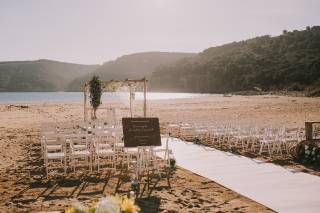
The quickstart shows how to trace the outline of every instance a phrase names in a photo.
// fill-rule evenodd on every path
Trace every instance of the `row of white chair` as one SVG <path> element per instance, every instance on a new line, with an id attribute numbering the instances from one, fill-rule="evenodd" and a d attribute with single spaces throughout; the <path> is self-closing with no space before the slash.
<path id="1" fill-rule="evenodd" d="M 205 123 L 195 124 L 181 123 L 179 124 L 168 124 L 168 130 L 174 137 L 178 137 L 187 141 L 198 140 L 198 141 L 206 144 L 220 147 L 224 145 L 230 149 L 239 148 L 245 151 L 253 151 L 259 154 L 266 152 L 271 156 L 276 153 L 282 155 L 284 150 L 287 154 L 292 146 L 293 146 L 304 138 L 304 133 L 302 128 L 287 128 L 283 127 L 279 128 L 265 127 L 239 126 L 235 126 L 230 124 L 215 124 Z"/>
<path id="2" fill-rule="evenodd" d="M 98 172 L 100 171 L 100 162 L 102 158 L 108 161 L 104 163 L 110 164 L 109 165 L 110 170 L 115 168 L 116 152 L 117 145 L 116 144 L 116 138 L 111 135 L 98 136 L 92 137 L 91 135 L 85 134 L 65 135 L 57 133 L 48 133 L 43 135 L 42 139 L 43 153 L 43 158 L 45 163 L 47 175 L 49 171 L 49 161 L 59 160 L 63 163 L 64 173 L 66 173 L 68 162 L 75 173 L 77 167 L 81 166 L 86 165 L 91 172 L 93 166 L 97 166 Z M 120 145 L 121 149 L 124 146 Z"/>
<path id="3" fill-rule="evenodd" d="M 119 164 L 125 165 L 129 168 L 137 167 L 139 172 L 154 168 L 159 168 L 160 162 L 166 166 L 170 166 L 169 157 L 172 153 L 168 147 L 168 141 L 165 149 L 163 149 L 152 147 L 147 147 L 147 149 L 129 148 L 125 148 L 122 138 L 122 131 L 121 127 L 109 127 L 99 128 L 91 123 L 90 129 L 88 123 L 85 123 L 86 127 L 84 131 L 82 122 L 75 124 L 67 124 L 58 126 L 55 124 L 44 124 L 41 129 L 41 153 L 45 163 L 47 178 L 49 174 L 49 169 L 63 168 L 65 175 L 69 167 L 71 171 L 76 172 L 76 168 L 85 166 L 88 170 L 100 172 L 101 166 L 103 165 L 105 169 L 115 170 Z M 162 161 L 156 156 L 160 153 L 163 153 Z"/>

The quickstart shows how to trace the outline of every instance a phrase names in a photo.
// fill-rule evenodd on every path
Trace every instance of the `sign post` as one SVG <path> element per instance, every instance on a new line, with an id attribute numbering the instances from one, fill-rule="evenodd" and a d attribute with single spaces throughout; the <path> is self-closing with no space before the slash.
<path id="1" fill-rule="evenodd" d="M 122 118 L 123 130 L 124 142 L 124 146 L 129 148 L 130 147 L 138 147 L 137 163 L 135 169 L 136 177 L 139 177 L 141 173 L 145 171 L 149 171 L 150 169 L 154 169 L 158 170 L 158 174 L 160 174 L 158 166 L 156 162 L 156 157 L 153 152 L 153 146 L 161 146 L 161 140 L 159 122 L 159 118 Z"/>

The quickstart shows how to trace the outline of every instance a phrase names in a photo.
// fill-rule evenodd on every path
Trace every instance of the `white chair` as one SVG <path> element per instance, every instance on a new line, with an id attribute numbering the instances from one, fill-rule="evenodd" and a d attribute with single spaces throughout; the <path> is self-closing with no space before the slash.
<path id="1" fill-rule="evenodd" d="M 138 172 L 136 174 L 138 177 L 144 173 L 147 172 L 152 171 L 156 171 L 159 176 L 159 178 L 161 178 L 161 174 L 160 173 L 158 159 L 159 159 L 155 154 L 153 149 L 155 148 L 149 146 L 147 147 L 138 147 L 138 156 L 136 172 Z"/>
<path id="2" fill-rule="evenodd" d="M 128 169 L 131 167 L 129 166 L 136 166 L 138 160 L 139 154 L 138 148 L 136 147 L 124 147 L 124 153 L 126 154 L 125 159 L 126 160 Z"/>
<path id="3" fill-rule="evenodd" d="M 184 124 L 180 126 L 180 138 L 186 141 L 192 141 L 194 138 L 195 137 L 194 126 L 193 126 L 189 124 Z"/>
<path id="4" fill-rule="evenodd" d="M 57 141 L 60 136 L 60 134 L 54 132 L 48 131 L 50 132 L 42 132 L 41 135 L 40 144 L 41 142 L 41 156 L 44 157 L 44 155 L 45 151 L 44 146 L 46 146 L 46 151 L 62 150 L 61 149 L 62 147 L 60 143 L 54 143 L 55 142 Z M 47 142 L 53 142 L 53 143 L 49 143 Z"/>
<path id="5" fill-rule="evenodd" d="M 243 128 L 238 128 L 240 129 L 236 132 L 234 132 L 232 139 L 230 143 L 230 146 L 233 147 L 239 148 L 239 146 L 242 150 L 246 150 L 251 143 L 252 139 L 252 134 L 251 130 L 247 129 L 242 127 Z"/>
<path id="6" fill-rule="evenodd" d="M 270 156 L 272 156 L 274 149 L 274 144 L 278 139 L 278 135 L 274 134 L 272 130 L 273 129 L 266 129 L 265 132 L 263 139 L 259 141 L 260 143 L 260 147 L 259 154 L 261 154 L 266 151 L 266 148 Z"/>
<path id="7" fill-rule="evenodd" d="M 302 140 L 301 133 L 300 135 L 301 129 L 301 128 L 296 129 L 298 130 L 284 131 L 283 139 L 283 143 L 287 154 L 289 154 L 289 150 L 298 143 Z"/>
<path id="8" fill-rule="evenodd" d="M 49 166 L 51 166 L 50 162 L 48 161 L 52 161 L 52 165 L 56 159 L 57 160 L 61 163 L 63 162 L 64 174 L 66 174 L 67 167 L 66 156 L 65 139 L 58 134 L 53 135 L 53 134 L 49 136 L 51 137 L 45 137 L 44 142 L 44 163 L 45 163 L 47 178 L 49 174 Z M 56 167 L 52 166 L 52 168 L 61 168 L 61 166 Z"/>
<path id="9" fill-rule="evenodd" d="M 99 173 L 100 171 L 101 159 L 105 160 L 105 164 L 112 165 L 107 169 L 115 169 L 115 145 L 115 137 L 114 137 L 111 135 L 107 135 L 103 136 L 100 136 L 94 139 L 94 157 L 95 161 L 94 161 L 97 166 L 98 170 Z"/>
<path id="10" fill-rule="evenodd" d="M 248 144 L 248 149 L 250 146 L 250 151 L 254 151 L 252 152 L 259 151 L 260 149 L 260 141 L 263 140 L 265 131 L 265 129 L 257 127 L 253 127 L 255 128 L 252 128 L 251 133 L 251 137 L 250 144 Z"/>
<path id="11" fill-rule="evenodd" d="M 70 147 L 71 151 L 70 153 L 71 165 L 75 173 L 77 165 L 78 166 L 83 166 L 83 164 L 86 164 L 91 172 L 92 170 L 92 163 L 91 144 L 91 140 L 90 136 L 86 135 L 78 135 L 80 136 L 71 139 L 70 143 Z"/>
<path id="12" fill-rule="evenodd" d="M 157 147 L 153 147 L 152 151 L 154 156 L 158 156 L 161 158 L 157 158 L 158 162 L 157 163 L 165 167 L 170 167 L 170 158 L 173 157 L 173 153 L 171 149 L 169 149 L 169 142 L 170 138 L 169 135 L 166 135 L 165 138 L 165 148 Z"/>

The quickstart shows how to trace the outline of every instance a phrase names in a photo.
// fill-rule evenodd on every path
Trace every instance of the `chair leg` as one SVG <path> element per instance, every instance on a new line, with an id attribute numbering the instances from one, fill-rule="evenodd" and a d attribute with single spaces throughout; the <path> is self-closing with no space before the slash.
<path id="1" fill-rule="evenodd" d="M 76 165 L 75 167 L 75 161 L 74 163 L 75 160 L 73 156 L 72 157 L 72 163 L 73 171 L 76 172 L 76 167 L 75 169 Z"/>
<path id="2" fill-rule="evenodd" d="M 66 157 L 64 157 L 64 174 L 66 174 L 67 167 L 66 162 Z"/>
<path id="3" fill-rule="evenodd" d="M 90 154 L 89 158 L 89 162 L 90 172 L 92 172 L 92 156 Z"/>
<path id="4" fill-rule="evenodd" d="M 46 176 L 48 180 L 48 170 L 49 172 L 48 165 L 48 159 L 45 159 L 46 171 Z"/>
<path id="5" fill-rule="evenodd" d="M 100 157 L 101 156 L 97 155 L 97 160 L 98 158 L 97 162 L 98 166 L 98 172 L 100 172 Z"/>
<path id="6" fill-rule="evenodd" d="M 271 158 L 271 151 L 270 146 L 271 145 L 267 144 L 268 151 Z"/>
<path id="7" fill-rule="evenodd" d="M 259 154 L 262 154 L 263 149 L 264 145 L 264 143 L 261 143 L 260 148 Z"/>

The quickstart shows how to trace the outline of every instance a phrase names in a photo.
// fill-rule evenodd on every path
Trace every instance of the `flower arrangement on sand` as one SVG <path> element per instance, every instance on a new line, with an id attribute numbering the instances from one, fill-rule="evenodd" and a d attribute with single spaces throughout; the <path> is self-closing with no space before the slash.
<path id="1" fill-rule="evenodd" d="M 94 204 L 90 207 L 85 206 L 85 205 L 78 201 L 75 201 L 72 205 L 72 206 L 65 209 L 65 213 L 137 213 L 141 210 L 140 209 L 135 203 L 134 198 L 129 198 L 126 196 L 117 195 L 113 196 L 109 196 L 102 198 L 96 203 Z"/>
<path id="2" fill-rule="evenodd" d="M 319 146 L 315 143 L 306 143 L 306 142 L 298 145 L 297 148 L 296 159 L 301 162 L 305 164 L 309 164 L 320 165 L 320 150 Z"/>

